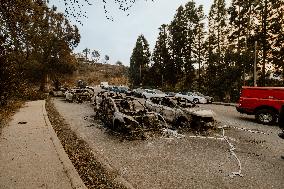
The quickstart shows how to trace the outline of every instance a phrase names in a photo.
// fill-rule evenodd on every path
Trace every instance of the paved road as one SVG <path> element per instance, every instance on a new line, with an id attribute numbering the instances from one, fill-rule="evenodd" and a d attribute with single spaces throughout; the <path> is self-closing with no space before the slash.
<path id="1" fill-rule="evenodd" d="M 200 107 L 209 109 L 213 110 L 216 114 L 216 119 L 222 123 L 228 125 L 251 129 L 256 129 L 267 133 L 274 134 L 276 135 L 280 130 L 276 125 L 274 126 L 269 126 L 260 124 L 255 121 L 254 115 L 248 115 L 237 112 L 236 108 L 232 106 L 228 106 L 209 104 L 199 104 Z"/>
<path id="2" fill-rule="evenodd" d="M 246 128 L 245 130 L 235 129 L 229 129 L 224 132 L 230 139 L 230 143 L 236 147 L 235 152 L 242 165 L 242 171 L 243 177 L 237 176 L 233 178 L 229 177 L 231 172 L 239 170 L 237 160 L 229 153 L 230 145 L 223 140 L 192 138 L 190 133 L 186 133 L 184 138 L 180 139 L 170 139 L 162 137 L 155 137 L 145 141 L 127 141 L 112 135 L 98 122 L 93 120 L 94 113 L 91 107 L 88 103 L 79 104 L 73 103 L 67 103 L 61 99 L 54 99 L 55 106 L 74 131 L 88 143 L 95 153 L 100 155 L 112 167 L 135 188 L 143 189 L 146 188 L 283 188 L 284 184 L 284 161 L 279 158 L 283 151 L 284 141 L 277 137 L 278 128 L 259 125 L 253 122 L 252 118 L 240 116 L 232 107 L 216 105 L 202 105 L 200 106 L 214 110 L 221 125 L 226 125 L 237 128 Z M 220 133 L 216 133 L 215 137 L 220 137 Z"/>

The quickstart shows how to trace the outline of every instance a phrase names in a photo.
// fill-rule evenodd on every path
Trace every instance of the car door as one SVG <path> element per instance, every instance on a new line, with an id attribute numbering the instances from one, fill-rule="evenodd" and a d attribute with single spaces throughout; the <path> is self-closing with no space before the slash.
<path id="1" fill-rule="evenodd" d="M 187 99 L 191 102 L 193 102 L 193 100 L 195 97 L 195 95 L 193 93 L 189 92 L 187 94 Z"/>
<path id="2" fill-rule="evenodd" d="M 168 103 L 167 98 L 163 98 L 160 103 L 160 113 L 164 118 L 166 120 L 170 122 L 174 121 L 176 116 L 176 113 L 174 108 L 170 106 L 169 101 Z"/>

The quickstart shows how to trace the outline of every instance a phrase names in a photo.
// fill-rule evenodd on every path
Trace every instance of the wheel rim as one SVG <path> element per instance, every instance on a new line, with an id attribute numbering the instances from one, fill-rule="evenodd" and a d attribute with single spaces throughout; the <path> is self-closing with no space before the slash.
<path id="1" fill-rule="evenodd" d="M 263 113 L 259 115 L 259 120 L 264 123 L 270 123 L 273 119 L 272 115 L 268 113 Z"/>

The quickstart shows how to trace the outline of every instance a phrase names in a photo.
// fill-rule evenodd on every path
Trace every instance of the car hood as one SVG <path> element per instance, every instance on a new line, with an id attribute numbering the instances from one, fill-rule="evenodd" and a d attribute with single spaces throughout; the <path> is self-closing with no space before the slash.
<path id="1" fill-rule="evenodd" d="M 207 110 L 198 108 L 183 108 L 183 110 L 187 113 L 201 117 L 210 117 L 214 118 L 215 117 L 215 113 L 211 110 Z"/>

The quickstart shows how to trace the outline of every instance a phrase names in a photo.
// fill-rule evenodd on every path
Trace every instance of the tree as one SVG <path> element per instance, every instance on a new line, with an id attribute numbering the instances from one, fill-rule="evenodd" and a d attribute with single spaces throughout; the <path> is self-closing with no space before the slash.
<path id="1" fill-rule="evenodd" d="M 184 57 L 185 47 L 187 42 L 186 21 L 186 19 L 184 13 L 184 7 L 180 6 L 177 10 L 173 20 L 169 26 L 170 36 L 171 39 L 170 46 L 172 52 L 172 56 L 175 68 L 175 70 L 173 70 L 173 73 L 176 77 L 174 81 L 176 83 L 184 77 L 183 73 L 185 61 L 184 63 Z"/>
<path id="2" fill-rule="evenodd" d="M 170 52 L 169 41 L 168 27 L 167 25 L 163 25 L 158 29 L 160 30 L 158 38 L 152 55 L 153 64 L 149 74 L 151 75 L 155 75 L 155 77 L 148 77 L 154 80 L 150 82 L 152 83 L 150 84 L 157 86 L 163 86 L 164 84 L 168 84 L 169 86 L 174 87 L 176 79 L 175 80 L 176 75 L 174 73 L 173 75 L 175 68 L 174 63 L 171 56 Z"/>
<path id="3" fill-rule="evenodd" d="M 141 84 L 143 85 L 146 83 L 147 79 L 145 76 L 147 75 L 148 70 L 150 61 L 150 57 L 151 55 L 149 49 L 149 45 L 146 39 L 143 35 L 139 35 L 137 39 L 136 44 L 133 50 L 130 60 L 130 80 L 135 87 L 136 84 L 136 86 Z"/>
<path id="4" fill-rule="evenodd" d="M 189 1 L 191 2 L 186 3 L 185 7 L 181 6 L 177 9 L 177 13 L 175 14 L 174 18 L 169 27 L 171 43 L 170 44 L 172 54 L 172 58 L 174 63 L 176 74 L 175 72 L 176 79 L 175 83 L 178 82 L 178 87 L 184 89 L 191 89 L 195 86 L 193 84 L 196 78 L 194 64 L 201 63 L 201 54 L 203 47 L 202 40 L 204 37 L 204 25 L 202 22 L 204 19 L 204 15 L 202 6 L 197 7 L 194 1 Z"/>
<path id="5" fill-rule="evenodd" d="M 92 57 L 93 61 L 98 62 L 100 58 L 100 54 L 99 51 L 95 50 L 93 50 L 92 53 Z"/>
<path id="6" fill-rule="evenodd" d="M 82 51 L 85 55 L 85 60 L 87 61 L 88 60 L 88 56 L 90 53 L 90 49 L 88 48 L 86 48 Z"/>
<path id="7" fill-rule="evenodd" d="M 236 50 L 240 57 L 239 57 L 238 61 L 243 68 L 252 72 L 252 65 L 254 57 L 254 47 L 256 41 L 258 45 L 258 59 L 260 64 L 258 66 L 261 70 L 261 76 L 258 85 L 265 86 L 267 78 L 269 72 L 275 70 L 279 70 L 279 65 L 283 66 L 283 44 L 283 36 L 283 32 L 280 28 L 284 25 L 283 20 L 284 1 L 278 1 L 270 0 L 272 1 L 262 0 L 258 1 L 254 0 L 244 1 L 238 0 L 234 0 L 231 7 L 229 8 L 230 18 L 230 23 L 232 26 L 232 33 L 230 36 L 230 44 L 234 45 Z M 267 69 L 270 65 L 271 69 Z"/>
<path id="8" fill-rule="evenodd" d="M 80 36 L 77 27 L 70 24 L 68 20 L 61 13 L 57 13 L 55 7 L 50 8 L 42 1 L 36 1 L 28 0 L 12 2 L 5 0 L 1 1 L 0 15 L 1 19 L 0 26 L 0 36 L 5 36 L 2 44 L 5 50 L 9 55 L 9 59 L 5 59 L 15 68 L 16 75 L 19 79 L 21 77 L 22 84 L 26 82 L 26 80 L 36 82 L 40 81 L 41 89 L 44 89 L 45 82 L 48 76 L 52 77 L 60 74 L 64 74 L 70 72 L 74 69 L 75 60 L 71 53 L 72 49 L 77 46 L 80 40 Z"/>
<path id="9" fill-rule="evenodd" d="M 106 54 L 104 58 L 105 62 L 106 64 L 109 60 L 111 58 L 107 55 Z"/>
<path id="10" fill-rule="evenodd" d="M 226 92 L 228 91 L 220 90 L 220 86 L 223 82 L 222 83 L 221 77 L 225 70 L 228 65 L 225 61 L 225 54 L 227 47 L 228 42 L 227 37 L 228 30 L 227 25 L 228 20 L 227 15 L 227 11 L 225 3 L 225 0 L 215 0 L 211 7 L 208 18 L 209 22 L 209 31 L 206 43 L 207 53 L 207 60 L 206 77 L 207 78 L 206 85 L 207 89 L 208 87 L 208 92 L 215 95 L 222 100 Z"/>
<path id="11" fill-rule="evenodd" d="M 124 64 L 120 61 L 117 61 L 115 64 L 119 66 L 122 66 Z"/>
<path id="12" fill-rule="evenodd" d="M 205 60 L 206 49 L 205 46 L 205 36 L 206 34 L 205 29 L 205 25 L 204 21 L 205 17 L 202 6 L 199 6 L 197 10 L 197 19 L 196 24 L 194 30 L 195 30 L 195 34 L 193 48 L 193 57 L 194 63 L 197 63 L 198 65 L 198 91 L 201 91 L 201 86 L 204 85 L 204 79 L 202 75 L 203 75 L 204 69 L 203 64 L 204 66 Z"/>
<path id="13" fill-rule="evenodd" d="M 198 51 L 201 51 L 201 41 L 203 29 L 201 23 L 204 18 L 203 8 L 202 6 L 196 7 L 195 3 L 196 2 L 192 1 L 190 2 L 186 3 L 184 12 L 186 20 L 186 30 L 187 38 L 185 46 L 184 55 L 184 59 L 185 63 L 184 68 L 184 75 L 185 73 L 184 80 L 184 87 L 188 89 L 193 88 L 193 81 L 194 83 L 196 77 L 195 74 L 195 69 L 193 65 L 201 61 L 201 56 L 198 56 Z M 199 43 L 196 47 L 196 36 L 200 36 L 200 45 Z"/>

